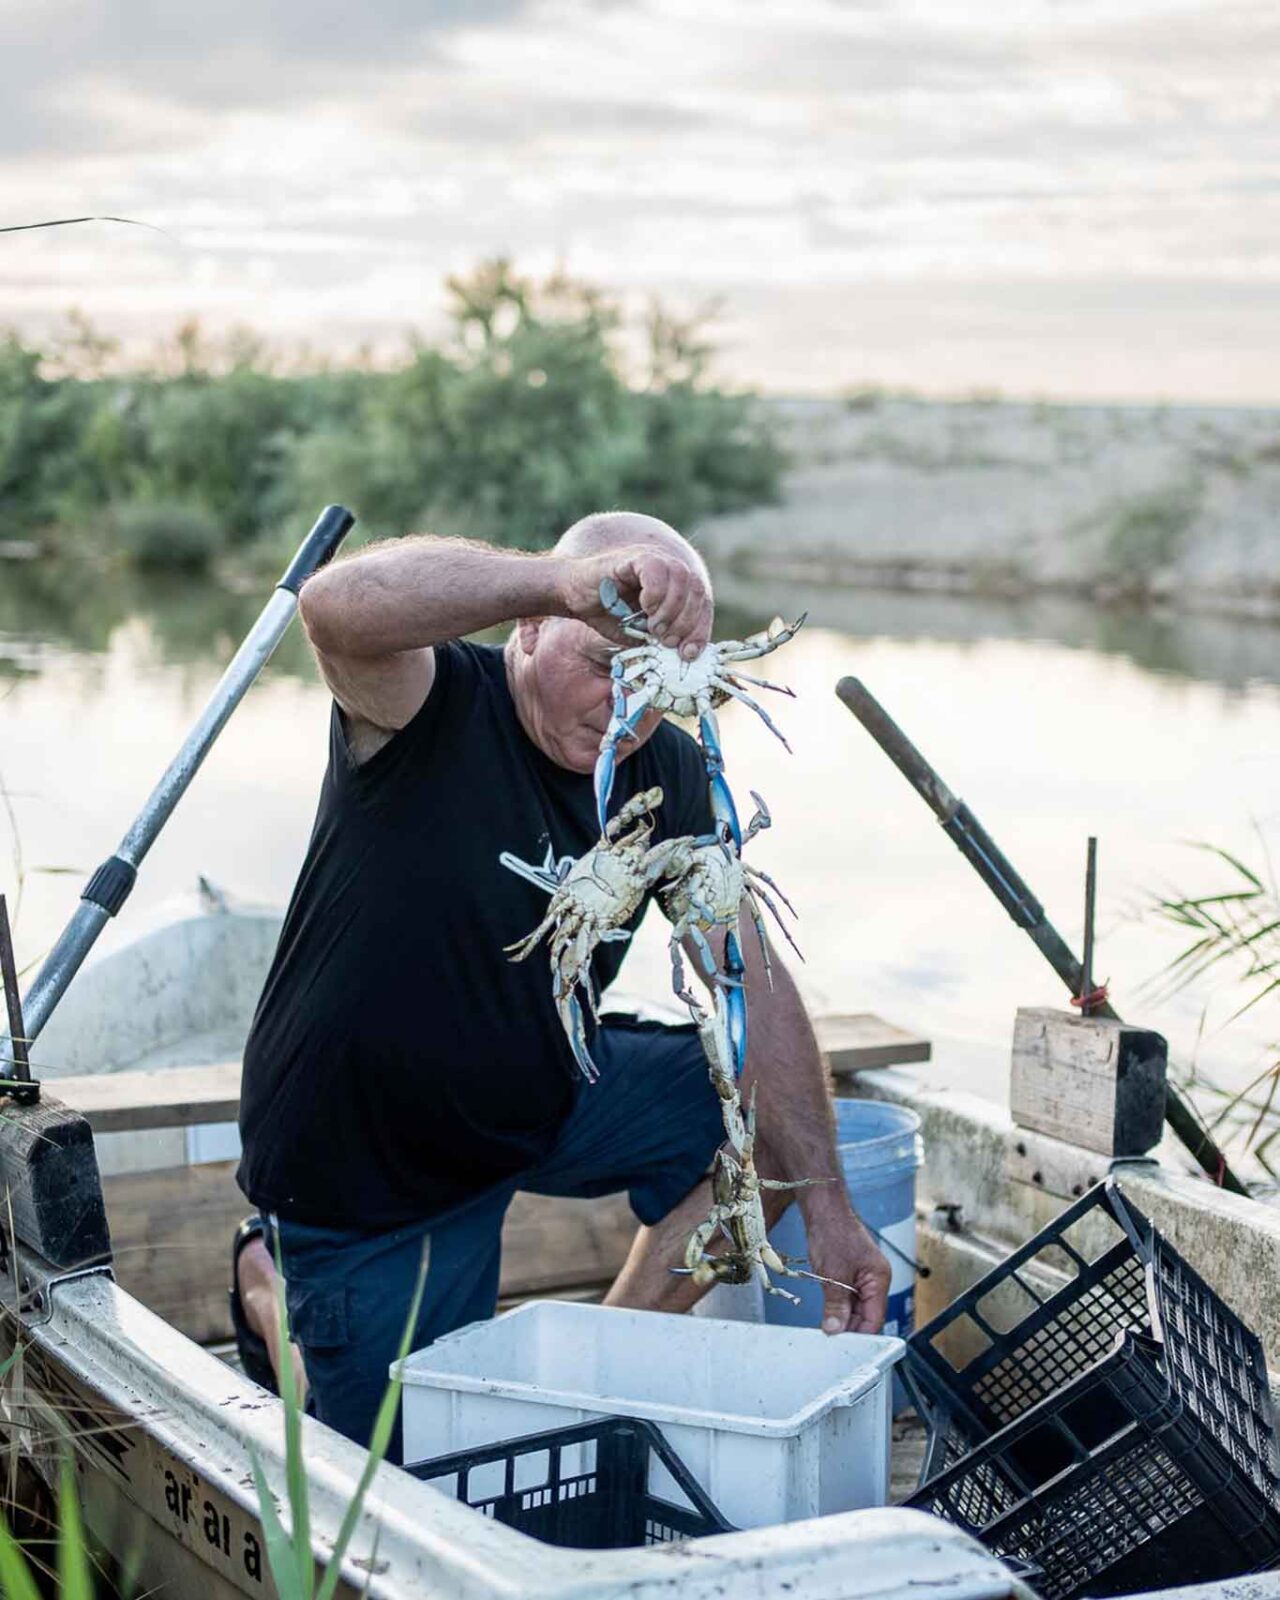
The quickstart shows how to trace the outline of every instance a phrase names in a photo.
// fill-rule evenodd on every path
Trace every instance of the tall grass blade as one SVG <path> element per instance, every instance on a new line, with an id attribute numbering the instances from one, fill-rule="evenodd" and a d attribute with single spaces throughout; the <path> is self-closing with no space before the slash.
<path id="1" fill-rule="evenodd" d="M 146 1540 L 144 1532 L 140 1531 L 127 1550 L 121 1567 L 118 1585 L 121 1600 L 139 1600 L 140 1579 L 145 1559 Z"/>
<path id="2" fill-rule="evenodd" d="M 302 1441 L 302 1403 L 297 1389 L 295 1369 L 291 1360 L 284 1274 L 277 1237 L 275 1244 L 276 1286 L 276 1308 L 279 1348 L 282 1353 L 278 1378 L 285 1422 L 286 1490 L 290 1511 L 290 1548 L 296 1593 L 309 1599 L 314 1587 L 314 1560 L 311 1541 L 309 1491 Z"/>
<path id="3" fill-rule="evenodd" d="M 7 1600 L 42 1600 L 39 1591 L 26 1559 L 10 1532 L 6 1519 L 0 1513 L 0 1594 Z"/>
<path id="4" fill-rule="evenodd" d="M 64 1458 L 60 1473 L 57 1560 L 59 1600 L 93 1600 L 94 1587 L 90 1569 L 85 1534 L 80 1514 L 75 1477 L 69 1458 Z"/>
<path id="5" fill-rule="evenodd" d="M 392 1433 L 402 1388 L 401 1379 L 393 1378 L 388 1384 L 377 1414 L 364 1467 L 354 1495 L 347 1508 L 334 1545 L 332 1556 L 316 1596 L 316 1600 L 331 1600 L 340 1578 L 342 1561 L 358 1523 L 366 1496 L 376 1470 L 385 1457 Z M 409 1353 L 423 1298 L 429 1262 L 429 1235 L 425 1244 L 414 1291 L 396 1357 L 397 1363 L 403 1362 Z"/>
<path id="6" fill-rule="evenodd" d="M 378 1410 L 361 1476 L 345 1512 L 318 1590 L 314 1585 L 315 1563 L 311 1545 L 308 1487 L 302 1445 L 302 1409 L 289 1352 L 288 1323 L 283 1271 L 276 1240 L 277 1310 L 281 1350 L 286 1353 L 278 1376 L 285 1419 L 286 1457 L 286 1492 L 289 1503 L 291 1528 L 287 1535 L 256 1452 L 251 1456 L 269 1566 L 282 1600 L 331 1600 L 341 1578 L 342 1562 L 359 1523 L 370 1484 L 387 1451 L 393 1431 L 402 1385 L 397 1378 L 389 1383 Z M 429 1240 L 423 1255 L 396 1359 L 402 1362 L 409 1354 L 424 1295 L 429 1258 Z"/>
<path id="7" fill-rule="evenodd" d="M 310 1583 L 304 1588 L 300 1583 L 293 1544 L 283 1528 L 273 1495 L 266 1481 L 256 1450 L 250 1453 L 268 1562 L 280 1600 L 311 1600 Z"/>
<path id="8" fill-rule="evenodd" d="M 0 226 L 0 233 L 11 233 L 21 231 L 31 231 L 97 222 L 108 222 L 145 228 L 163 234 L 167 237 L 174 238 L 172 234 L 154 224 L 113 215 L 90 215 L 84 216 L 10 225 Z"/>

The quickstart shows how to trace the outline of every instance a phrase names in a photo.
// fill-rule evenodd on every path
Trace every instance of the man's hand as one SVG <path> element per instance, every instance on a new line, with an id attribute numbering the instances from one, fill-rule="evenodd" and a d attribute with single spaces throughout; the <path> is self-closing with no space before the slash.
<path id="1" fill-rule="evenodd" d="M 824 1300 L 822 1328 L 828 1335 L 842 1332 L 879 1333 L 885 1320 L 891 1270 L 864 1224 L 849 1210 L 841 1220 L 808 1221 L 810 1271 L 823 1278 L 836 1281 L 822 1283 Z"/>
<path id="2" fill-rule="evenodd" d="M 599 594 L 600 582 L 611 577 L 628 606 L 647 615 L 653 635 L 662 643 L 679 650 L 686 659 L 694 659 L 711 639 L 712 598 L 700 575 L 676 557 L 648 544 L 605 551 L 593 556 L 563 558 L 556 588 L 565 614 L 589 624 L 612 642 L 635 643 L 622 635 L 615 618 L 603 608 Z"/>

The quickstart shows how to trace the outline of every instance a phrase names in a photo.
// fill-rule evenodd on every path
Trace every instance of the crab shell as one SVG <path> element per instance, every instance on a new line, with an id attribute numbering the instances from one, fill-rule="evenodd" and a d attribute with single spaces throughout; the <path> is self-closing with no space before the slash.
<path id="1" fill-rule="evenodd" d="M 693 849 L 689 867 L 663 896 L 663 907 L 672 923 L 685 922 L 705 929 L 718 925 L 735 926 L 746 887 L 745 874 L 741 860 L 715 843 Z M 714 921 L 708 922 L 695 907 L 695 902 L 712 912 Z"/>
<path id="2" fill-rule="evenodd" d="M 656 644 L 641 646 L 637 655 L 627 662 L 624 680 L 630 688 L 652 688 L 655 694 L 650 708 L 684 717 L 696 715 L 700 703 L 719 706 L 730 698 L 716 681 L 723 675 L 724 664 L 717 644 L 708 644 L 693 661 L 686 661 L 675 648 Z"/>
<path id="3" fill-rule="evenodd" d="M 596 848 L 575 863 L 556 892 L 554 903 L 550 908 L 559 920 L 589 921 L 600 928 L 619 927 L 627 921 L 643 900 L 646 890 L 645 877 L 641 867 L 646 848 L 641 844 L 610 848 Z"/>

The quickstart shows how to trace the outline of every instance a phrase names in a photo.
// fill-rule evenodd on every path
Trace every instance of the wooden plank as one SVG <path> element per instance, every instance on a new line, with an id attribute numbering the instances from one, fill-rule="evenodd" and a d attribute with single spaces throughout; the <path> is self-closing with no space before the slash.
<path id="1" fill-rule="evenodd" d="M 95 1151 L 88 1121 L 50 1095 L 43 1092 L 39 1103 L 23 1107 L 8 1099 L 0 1100 L 0 1225 L 7 1234 L 10 1217 L 18 1239 L 57 1267 L 70 1270 L 102 1261 L 109 1254 L 110 1244 Z"/>
<path id="2" fill-rule="evenodd" d="M 1160 1034 L 1126 1025 L 1115 1019 L 1080 1015 L 1040 1007 L 1018 1009 L 1015 1022 L 1009 1104 L 1015 1124 L 1108 1156 L 1140 1156 L 1159 1142 L 1163 1130 L 1168 1048 Z"/>
<path id="3" fill-rule="evenodd" d="M 56 1080 L 59 1099 L 86 1117 L 95 1132 L 119 1132 L 237 1120 L 241 1071 L 240 1062 L 230 1061 L 207 1066 L 85 1075 Z M 870 1013 L 823 1016 L 814 1023 L 818 1038 L 835 1077 L 881 1067 L 930 1060 L 931 1042 Z"/>
<path id="4" fill-rule="evenodd" d="M 236 1162 L 227 1161 L 174 1167 L 108 1177 L 102 1182 L 112 1231 L 116 1281 L 145 1304 L 199 1343 L 230 1336 L 228 1301 L 230 1242 L 235 1225 L 252 1210 L 235 1183 Z"/>
<path id="5" fill-rule="evenodd" d="M 882 1067 L 927 1061 L 931 1058 L 931 1042 L 869 1013 L 822 1016 L 815 1020 L 815 1029 L 820 1047 L 827 1056 L 832 1075 L 838 1077 Z"/>
<path id="6" fill-rule="evenodd" d="M 145 1304 L 200 1343 L 231 1337 L 227 1297 L 231 1235 L 236 1225 L 252 1209 L 234 1182 L 235 1162 L 188 1165 L 107 1178 L 103 1184 L 114 1246 L 117 1281 Z M 500 1292 L 503 1297 L 527 1296 L 607 1284 L 618 1274 L 637 1227 L 624 1194 L 593 1201 L 519 1194 L 512 1203 L 504 1230 Z"/>
<path id="7" fill-rule="evenodd" d="M 543 1196 L 521 1193 L 513 1199 L 504 1228 L 500 1293 L 504 1296 L 539 1294 L 557 1289 L 610 1283 L 622 1267 L 638 1226 L 624 1194 L 589 1200 Z"/>
<path id="8" fill-rule="evenodd" d="M 56 1080 L 56 1088 L 63 1101 L 82 1114 L 96 1133 L 119 1132 L 233 1121 L 238 1117 L 242 1065 L 237 1060 L 206 1066 L 85 1075 Z"/>

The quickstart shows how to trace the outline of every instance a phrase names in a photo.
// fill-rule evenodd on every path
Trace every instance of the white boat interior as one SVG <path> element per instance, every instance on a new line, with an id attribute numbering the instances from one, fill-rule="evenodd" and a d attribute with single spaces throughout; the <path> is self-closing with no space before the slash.
<path id="1" fill-rule="evenodd" d="M 0 1425 L 51 1479 L 64 1442 L 71 1445 L 89 1526 L 108 1552 L 139 1565 L 149 1587 L 180 1596 L 272 1595 L 252 1475 L 255 1456 L 281 1502 L 285 1501 L 282 1406 L 207 1347 L 227 1338 L 225 1253 L 233 1221 L 248 1208 L 233 1186 L 240 1051 L 280 925 L 277 910 L 236 904 L 208 885 L 84 967 L 39 1039 L 37 1077 L 90 1125 L 115 1252 L 111 1266 L 42 1260 L 21 1226 L 6 1227 L 0 1282 L 5 1342 L 25 1347 L 16 1379 L 0 1390 Z M 514 1596 L 585 1600 L 606 1596 L 798 1596 L 813 1600 L 929 1594 L 971 1600 L 1032 1594 L 996 1558 L 955 1526 L 894 1506 L 650 1548 L 593 1552 L 557 1549 L 495 1524 L 392 1466 L 377 1471 L 344 1565 L 342 1593 L 390 1600 Z M 840 1092 L 889 1099 L 913 1107 L 924 1120 L 925 1164 L 918 1181 L 918 1321 L 926 1320 L 1109 1171 L 1107 1158 L 1014 1125 L 1006 1108 L 948 1088 L 946 1060 L 900 1029 L 846 1021 L 819 1028 Z M 1214 1187 L 1165 1145 L 1158 1157 L 1113 1165 L 1120 1187 L 1260 1336 L 1273 1373 L 1280 1364 L 1280 1211 Z M 556 1293 L 591 1297 L 608 1281 L 632 1230 L 624 1204 L 550 1201 L 514 1208 L 505 1239 L 504 1300 Z M 308 1418 L 304 1425 L 316 1560 L 324 1562 L 364 1466 L 364 1452 Z M 1237 1600 L 1280 1600 L 1280 1572 L 1165 1592 Z"/>

